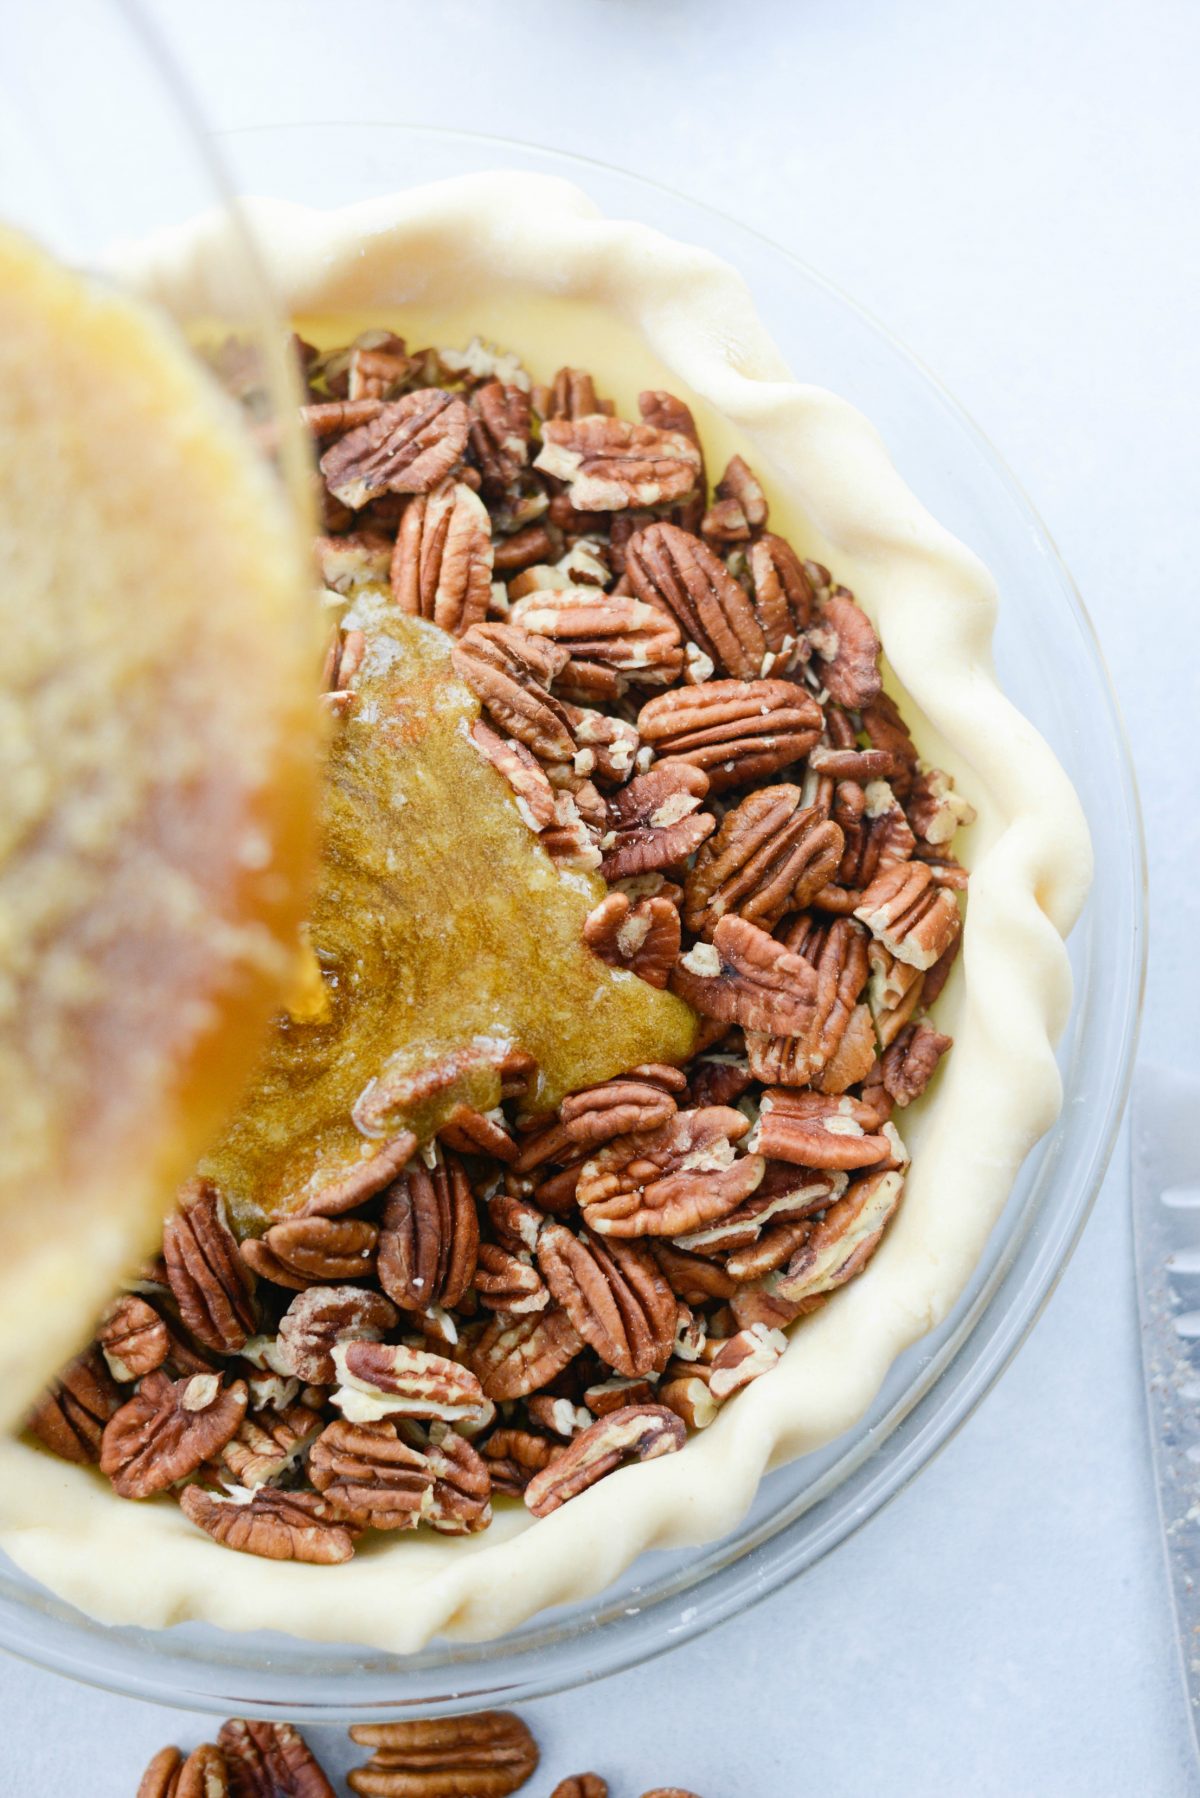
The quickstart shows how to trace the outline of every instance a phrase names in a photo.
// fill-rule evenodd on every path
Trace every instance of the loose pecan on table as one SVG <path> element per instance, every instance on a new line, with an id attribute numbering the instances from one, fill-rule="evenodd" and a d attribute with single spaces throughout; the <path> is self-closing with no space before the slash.
<path id="1" fill-rule="evenodd" d="M 231 1719 L 222 1725 L 217 1743 L 225 1755 L 229 1770 L 231 1798 L 335 1798 L 335 1792 L 301 1734 L 291 1724 Z"/>
<path id="2" fill-rule="evenodd" d="M 508 1798 L 530 1778 L 540 1759 L 536 1744 L 526 1725 L 512 1713 L 492 1711 L 455 1718 L 352 1726 L 349 1733 L 355 1743 L 373 1750 L 371 1761 L 346 1775 L 351 1789 L 364 1798 Z"/>

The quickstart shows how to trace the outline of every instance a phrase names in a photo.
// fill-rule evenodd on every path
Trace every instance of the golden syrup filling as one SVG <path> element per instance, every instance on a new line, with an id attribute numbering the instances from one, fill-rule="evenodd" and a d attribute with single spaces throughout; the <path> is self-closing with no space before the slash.
<path id="1" fill-rule="evenodd" d="M 366 632 L 366 655 L 348 685 L 355 696 L 331 749 L 323 809 L 324 854 L 307 932 L 328 1004 L 307 987 L 277 1026 L 243 1110 L 200 1167 L 222 1190 L 240 1233 L 257 1232 L 270 1217 L 298 1208 L 405 1128 L 426 1141 L 462 1104 L 486 1112 L 500 1100 L 499 1053 L 524 1050 L 538 1065 L 525 1109 L 551 1111 L 566 1094 L 647 1061 L 684 1061 L 694 1049 L 697 1020 L 683 1001 L 599 960 L 582 941 L 583 920 L 606 891 L 599 877 L 558 868 L 521 819 L 508 784 L 470 742 L 479 702 L 452 671 L 448 635 L 403 613 L 382 592 L 361 597 L 349 621 Z M 387 1105 L 388 1089 L 457 1054 L 463 1064 L 454 1081 L 424 1096 Z"/>

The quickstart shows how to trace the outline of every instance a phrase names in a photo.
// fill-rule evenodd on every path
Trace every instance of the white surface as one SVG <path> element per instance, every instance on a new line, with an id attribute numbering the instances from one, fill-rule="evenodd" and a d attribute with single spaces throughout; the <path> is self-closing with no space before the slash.
<path id="1" fill-rule="evenodd" d="M 920 0 L 785 0 L 735 8 L 719 0 L 448 0 L 422 8 L 397 0 L 214 0 L 190 10 L 155 1 L 216 125 L 338 116 L 473 124 L 645 168 L 779 236 L 879 315 L 932 366 L 1008 457 L 1047 520 L 1090 606 L 1116 674 L 1141 771 L 1152 862 L 1154 950 L 1145 1040 L 1156 1056 L 1196 1065 L 1189 881 L 1200 866 L 1191 769 L 1199 651 L 1192 523 L 1200 355 L 1196 335 L 1199 11 L 1184 0 Z M 650 1668 L 529 1711 L 547 1758 L 530 1798 L 544 1798 L 560 1776 L 591 1766 L 610 1776 L 615 1798 L 674 1780 L 709 1798 L 792 1798 L 811 1789 L 846 1797 L 1183 1798 L 1200 1790 L 1189 1753 L 1143 1440 L 1124 1167 L 1118 1162 L 1062 1288 L 1015 1366 L 942 1459 L 883 1516 L 806 1580 L 730 1627 Z M 197 1722 L 89 1693 L 0 1660 L 0 1792 L 131 1798 L 148 1754 L 166 1740 L 199 1741 Z"/>

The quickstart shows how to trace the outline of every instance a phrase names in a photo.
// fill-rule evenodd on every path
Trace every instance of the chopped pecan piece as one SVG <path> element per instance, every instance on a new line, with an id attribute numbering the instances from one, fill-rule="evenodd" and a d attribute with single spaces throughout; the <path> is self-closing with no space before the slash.
<path id="1" fill-rule="evenodd" d="M 596 586 L 567 588 L 534 592 L 516 601 L 511 610 L 511 622 L 528 632 L 553 640 L 567 649 L 574 661 L 608 667 L 640 685 L 661 686 L 675 682 L 683 669 L 683 653 L 679 632 L 671 616 L 663 608 L 628 595 L 607 595 Z"/>
<path id="2" fill-rule="evenodd" d="M 640 742 L 636 727 L 622 719 L 590 709 L 567 704 L 564 708 L 578 747 L 572 762 L 576 777 L 590 776 L 609 785 L 621 786 L 633 772 Z"/>
<path id="3" fill-rule="evenodd" d="M 649 1252 L 635 1245 L 614 1240 L 605 1243 L 588 1234 L 577 1236 L 560 1223 L 548 1223 L 541 1233 L 537 1250 L 538 1264 L 554 1299 L 563 1307 L 578 1333 L 615 1372 L 631 1378 L 662 1370 L 672 1351 L 678 1309 L 676 1300 Z"/>
<path id="4" fill-rule="evenodd" d="M 310 1491 L 284 1491 L 265 1485 L 252 1492 L 219 1493 L 194 1483 L 180 1493 L 180 1505 L 187 1518 L 225 1547 L 272 1560 L 290 1560 L 327 1565 L 348 1561 L 353 1555 L 353 1536 L 324 1499 Z"/>
<path id="5" fill-rule="evenodd" d="M 351 597 L 363 586 L 387 585 L 392 546 L 388 538 L 365 532 L 317 538 L 315 550 L 318 567 L 324 587 Z M 325 684 L 332 686 L 338 684 L 331 680 Z"/>
<path id="6" fill-rule="evenodd" d="M 437 486 L 451 471 L 466 450 L 471 416 L 465 402 L 439 389 L 427 387 L 381 406 L 375 416 L 340 438 L 321 458 L 320 467 L 331 494 L 354 511 L 385 493 L 422 494 Z"/>
<path id="7" fill-rule="evenodd" d="M 760 483 L 742 457 L 735 455 L 728 463 L 721 479 L 715 487 L 716 505 L 726 508 L 727 529 L 735 526 L 735 534 L 727 540 L 744 541 L 764 529 L 768 518 L 768 504 Z"/>
<path id="8" fill-rule="evenodd" d="M 177 1210 L 164 1227 L 163 1250 L 170 1286 L 184 1324 L 202 1345 L 223 1354 L 239 1351 L 256 1327 L 256 1315 L 253 1297 L 254 1276 L 239 1253 L 237 1241 L 229 1225 L 223 1198 L 212 1183 L 196 1178 L 184 1187 Z"/>
<path id="9" fill-rule="evenodd" d="M 734 1105 L 746 1092 L 753 1081 L 745 1057 L 729 1054 L 716 1054 L 693 1061 L 689 1089 L 689 1105 L 697 1110 L 710 1105 Z"/>
<path id="10" fill-rule="evenodd" d="M 482 1244 L 474 1280 L 481 1304 L 489 1309 L 515 1316 L 530 1314 L 544 1310 L 550 1302 L 550 1294 L 539 1272 L 531 1263 L 527 1254 L 514 1253 L 498 1244 Z"/>
<path id="11" fill-rule="evenodd" d="M 624 1406 L 602 1418 L 578 1435 L 548 1466 L 528 1483 L 524 1495 L 526 1507 L 537 1517 L 545 1517 L 619 1467 L 628 1456 L 644 1462 L 682 1448 L 687 1434 L 682 1420 L 664 1405 Z"/>
<path id="12" fill-rule="evenodd" d="M 923 1021 L 908 1027 L 899 1034 L 882 1058 L 882 1078 L 884 1086 L 897 1105 L 905 1107 L 921 1095 L 932 1077 L 942 1056 L 952 1045 L 952 1038 L 940 1033 L 929 1023 Z"/>
<path id="13" fill-rule="evenodd" d="M 960 931 L 955 933 L 948 947 L 933 965 L 925 972 L 921 993 L 921 1002 L 925 1008 L 933 1007 L 940 995 L 958 957 L 962 943 L 962 935 Z"/>
<path id="14" fill-rule="evenodd" d="M 492 562 L 491 523 L 483 501 L 462 482 L 446 481 L 429 493 L 416 495 L 404 509 L 390 565 L 390 580 L 395 601 L 406 613 L 429 620 L 456 637 L 486 618 L 491 595 Z"/>
<path id="15" fill-rule="evenodd" d="M 348 1420 L 357 1424 L 391 1416 L 452 1421 L 476 1419 L 484 1409 L 484 1394 L 476 1376 L 467 1368 L 447 1358 L 405 1345 L 395 1346 L 361 1340 L 339 1343 L 332 1352 L 339 1383 L 332 1399 Z"/>
<path id="16" fill-rule="evenodd" d="M 506 1162 L 515 1160 L 518 1152 L 517 1146 L 507 1127 L 507 1120 L 499 1107 L 486 1114 L 465 1105 L 458 1105 L 438 1131 L 438 1143 L 461 1154 L 490 1157 Z"/>
<path id="17" fill-rule="evenodd" d="M 161 1369 L 146 1376 L 135 1395 L 117 1410 L 105 1427 L 100 1449 L 100 1466 L 121 1498 L 139 1499 L 167 1489 L 219 1454 L 240 1427 L 247 1408 L 247 1387 L 241 1380 L 225 1386 L 217 1374 L 197 1374 L 174 1383 Z"/>
<path id="18" fill-rule="evenodd" d="M 736 915 L 726 915 L 716 925 L 711 943 L 698 942 L 677 964 L 670 981 L 671 988 L 703 1015 L 742 1026 L 748 1033 L 806 1037 L 814 1026 L 819 980 L 810 964 L 753 924 Z"/>
<path id="19" fill-rule="evenodd" d="M 524 744 L 512 739 L 503 739 L 480 719 L 472 726 L 472 740 L 484 756 L 504 776 L 512 790 L 518 811 L 531 830 L 539 832 L 553 824 L 556 816 L 554 790 L 536 758 Z"/>
<path id="20" fill-rule="evenodd" d="M 123 1402 L 100 1350 L 93 1346 L 65 1367 L 29 1415 L 26 1427 L 50 1450 L 63 1459 L 82 1464 L 94 1462 L 99 1458 L 102 1438 L 106 1425 Z"/>
<path id="21" fill-rule="evenodd" d="M 701 1111 L 681 1112 L 659 1128 L 616 1139 L 583 1166 L 577 1189 L 577 1202 L 590 1229 L 606 1237 L 673 1236 L 697 1229 L 730 1212 L 752 1192 L 761 1180 L 764 1164 L 756 1154 L 739 1158 L 734 1145 L 749 1132 L 749 1121 L 738 1111 L 712 1106 Z"/>
<path id="22" fill-rule="evenodd" d="M 787 1339 L 782 1332 L 760 1324 L 738 1332 L 724 1341 L 709 1366 L 709 1391 L 713 1400 L 722 1401 L 774 1367 L 786 1349 Z"/>
<path id="23" fill-rule="evenodd" d="M 701 809 L 709 787 L 708 777 L 700 770 L 685 763 L 657 766 L 633 780 L 609 801 L 610 829 L 600 841 L 603 852 L 602 873 L 609 880 L 680 866 L 717 826 L 714 817 Z"/>
<path id="24" fill-rule="evenodd" d="M 870 1166 L 888 1156 L 889 1145 L 885 1137 L 873 1133 L 875 1114 L 868 1107 L 846 1095 L 838 1097 L 777 1087 L 764 1092 L 760 1105 L 760 1117 L 753 1136 L 753 1147 L 764 1156 L 815 1169 L 851 1169 Z"/>
<path id="25" fill-rule="evenodd" d="M 546 420 L 542 428 L 543 446 L 533 466 L 567 483 L 567 498 L 577 510 L 607 512 L 662 505 L 685 498 L 695 489 L 702 464 L 698 445 L 685 434 L 598 415 Z"/>
<path id="26" fill-rule="evenodd" d="M 954 779 L 941 769 L 932 768 L 914 777 L 907 805 L 909 821 L 917 835 L 931 845 L 943 847 L 950 843 L 958 828 L 972 823 L 976 817 L 975 808 L 954 791 Z"/>
<path id="27" fill-rule="evenodd" d="M 531 1777 L 539 1762 L 538 1748 L 525 1724 L 512 1713 L 493 1711 L 446 1719 L 351 1726 L 350 1734 L 355 1743 L 375 1750 L 370 1763 L 347 1774 L 348 1785 L 363 1798 L 508 1798 Z"/>
<path id="28" fill-rule="evenodd" d="M 709 937 L 722 917 L 733 912 L 770 932 L 786 911 L 803 909 L 837 871 L 844 843 L 840 827 L 823 817 L 818 807 L 803 807 L 800 788 L 782 783 L 756 790 L 727 812 L 716 833 L 700 849 L 685 882 L 684 920 L 692 933 Z"/>
<path id="29" fill-rule="evenodd" d="M 577 748 L 563 703 L 547 691 L 552 680 L 567 664 L 569 653 L 560 646 L 512 626 L 496 624 L 475 625 L 459 641 L 452 655 L 456 673 L 475 693 L 502 733 L 515 737 L 541 759 L 553 762 L 571 761 Z"/>
<path id="30" fill-rule="evenodd" d="M 710 657 L 715 665 L 738 679 L 750 681 L 762 673 L 768 645 L 748 595 L 703 541 L 669 523 L 657 522 L 638 534 L 627 547 L 626 574 L 638 598 L 675 615 L 685 635 Z"/>
<path id="31" fill-rule="evenodd" d="M 166 1327 L 158 1313 L 143 1299 L 133 1294 L 127 1294 L 112 1302 L 101 1319 L 96 1338 L 112 1377 L 125 1384 L 137 1380 L 165 1363 L 170 1349 L 170 1340 Z"/>
<path id="32" fill-rule="evenodd" d="M 353 1340 L 377 1341 L 399 1321 L 396 1309 L 383 1294 L 351 1286 L 313 1286 L 295 1295 L 279 1323 L 278 1348 L 283 1368 L 301 1379 L 318 1384 L 331 1384 L 335 1377 L 334 1349 L 338 1344 Z"/>
<path id="33" fill-rule="evenodd" d="M 750 549 L 748 559 L 754 594 L 754 605 L 770 654 L 782 658 L 794 647 L 811 621 L 813 605 L 813 589 L 803 564 L 783 538 L 766 532 Z"/>
<path id="34" fill-rule="evenodd" d="M 291 1724 L 231 1719 L 223 1724 L 217 1739 L 229 1766 L 232 1798 L 335 1798 L 334 1791 L 301 1734 Z"/>
<path id="35" fill-rule="evenodd" d="M 818 621 L 808 630 L 817 674 L 834 700 L 852 710 L 857 710 L 875 700 L 881 692 L 882 682 L 879 666 L 881 645 L 869 618 L 846 588 L 835 587 L 820 607 Z"/>
<path id="36" fill-rule="evenodd" d="M 277 1483 L 296 1466 L 323 1426 L 324 1420 L 320 1411 L 302 1402 L 278 1408 L 247 1413 L 237 1431 L 221 1452 L 220 1459 L 237 1485 L 252 1490 L 263 1485 Z"/>
<path id="37" fill-rule="evenodd" d="M 874 1172 L 852 1183 L 843 1198 L 831 1207 L 775 1285 L 779 1295 L 790 1302 L 807 1302 L 847 1282 L 864 1267 L 879 1244 L 887 1224 L 900 1201 L 904 1177 L 897 1171 Z"/>
<path id="38" fill-rule="evenodd" d="M 501 494 L 518 479 L 528 462 L 531 419 L 530 395 L 520 387 L 494 379 L 475 389 L 470 398 L 471 419 L 469 437 L 470 452 L 481 474 L 483 492 L 492 496 Z"/>
<path id="39" fill-rule="evenodd" d="M 496 1316 L 475 1343 L 470 1362 L 486 1397 L 498 1403 L 528 1395 L 545 1387 L 574 1359 L 584 1345 L 565 1312 L 556 1307 L 535 1315 L 523 1317 Z"/>
<path id="40" fill-rule="evenodd" d="M 899 960 L 879 942 L 872 940 L 869 949 L 870 971 L 868 985 L 868 1002 L 880 1047 L 886 1050 L 908 1023 L 923 998 L 923 991 L 931 976 Z"/>
<path id="41" fill-rule="evenodd" d="M 383 1419 L 359 1423 L 340 1419 L 329 1425 L 315 1442 L 309 1455 L 309 1472 L 314 1486 L 326 1501 L 333 1515 L 356 1529 L 403 1530 L 415 1528 L 432 1505 L 433 1472 L 425 1455 L 405 1442 L 395 1420 Z"/>
<path id="42" fill-rule="evenodd" d="M 492 1518 L 491 1502 L 492 1474 L 480 1452 L 460 1434 L 443 1424 L 434 1424 L 423 1452 L 434 1477 L 430 1507 L 423 1521 L 441 1534 L 459 1535 L 475 1533 L 488 1527 Z"/>
<path id="43" fill-rule="evenodd" d="M 347 372 L 347 397 L 352 401 L 363 399 L 387 399 L 406 381 L 415 368 L 417 359 L 407 355 L 404 340 L 389 334 L 388 338 L 378 344 L 358 344 L 351 350 Z"/>
<path id="44" fill-rule="evenodd" d="M 248 1239 L 241 1244 L 242 1256 L 260 1277 L 293 1290 L 303 1290 L 313 1285 L 368 1279 L 373 1273 L 378 1231 L 375 1225 L 361 1219 L 296 1217 L 271 1226 L 260 1239 Z"/>
<path id="45" fill-rule="evenodd" d="M 588 915 L 583 928 L 584 939 L 597 955 L 610 966 L 627 969 L 654 987 L 665 988 L 682 944 L 679 911 L 666 898 L 646 897 L 633 903 L 625 892 L 612 892 Z"/>
<path id="46" fill-rule="evenodd" d="M 473 1279 L 479 1243 L 479 1227 L 475 1202 L 464 1167 L 454 1154 L 446 1153 L 432 1170 L 414 1166 L 389 1189 L 384 1207 L 378 1251 L 378 1278 L 385 1292 L 405 1311 L 425 1312 L 435 1305 L 450 1309 L 458 1304 Z"/>
<path id="47" fill-rule="evenodd" d="M 709 1391 L 708 1368 L 681 1363 L 672 1363 L 668 1368 L 657 1390 L 658 1400 L 674 1412 L 690 1430 L 699 1431 L 709 1427 L 717 1416 L 718 1404 Z"/>
<path id="48" fill-rule="evenodd" d="M 694 687 L 676 689 L 649 700 L 638 714 L 638 732 L 661 758 L 686 762 L 707 772 L 714 792 L 764 779 L 804 757 L 821 735 L 821 710 L 814 699 L 791 682 L 777 680 L 717 680 Z"/>
<path id="49" fill-rule="evenodd" d="M 915 860 L 880 871 L 854 912 L 897 959 L 922 971 L 931 968 L 953 943 L 961 927 L 961 918 L 953 893 L 935 882 L 931 868 Z"/>

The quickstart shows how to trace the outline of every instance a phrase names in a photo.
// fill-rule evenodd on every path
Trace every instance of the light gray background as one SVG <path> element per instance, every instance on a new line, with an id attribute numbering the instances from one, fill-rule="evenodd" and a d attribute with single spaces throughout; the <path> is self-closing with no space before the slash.
<path id="1" fill-rule="evenodd" d="M 942 377 L 1010 461 L 1048 522 L 1095 618 L 1122 697 L 1140 771 L 1150 844 L 1154 949 L 1144 1045 L 1157 1056 L 1195 1066 L 1192 883 L 1200 869 L 1193 795 L 1197 700 L 1196 475 L 1200 8 L 1183 0 L 459 0 L 207 0 L 199 6 L 151 0 L 215 126 L 342 117 L 453 124 L 518 136 L 627 164 L 734 212 L 794 248 L 881 317 Z M 1118 1160 L 1063 1285 L 1016 1364 L 953 1445 L 891 1509 L 806 1579 L 742 1620 L 646 1669 L 529 1710 L 546 1755 L 533 1798 L 570 1772 L 596 1767 L 622 1798 L 673 1780 L 709 1798 L 789 1798 L 812 1791 L 852 1797 L 1179 1798 L 1196 1792 L 1143 1437 L 1124 1162 Z M 199 1721 L 107 1698 L 0 1658 L 0 1792 L 131 1798 L 146 1758 L 166 1740 L 199 1741 Z M 339 1732 L 324 1732 L 331 1766 L 347 1766 Z"/>

